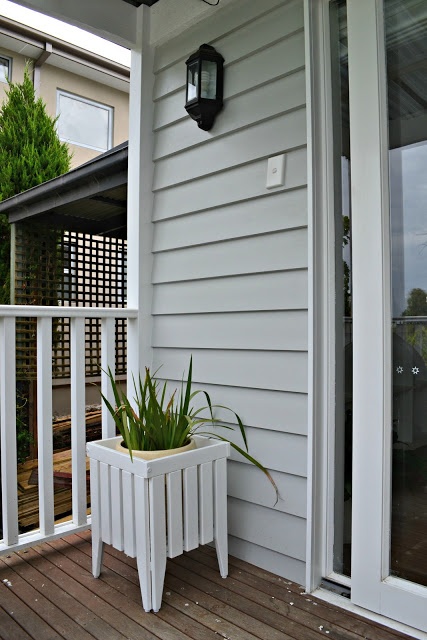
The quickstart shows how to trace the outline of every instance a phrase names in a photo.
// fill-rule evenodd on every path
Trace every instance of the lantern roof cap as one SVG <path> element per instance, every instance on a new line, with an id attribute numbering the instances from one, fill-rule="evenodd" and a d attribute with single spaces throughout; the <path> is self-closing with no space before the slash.
<path id="1" fill-rule="evenodd" d="M 220 61 L 224 62 L 224 59 L 222 55 L 216 51 L 214 47 L 210 45 L 205 43 L 200 46 L 199 49 L 190 55 L 186 62 L 187 65 L 195 60 L 199 58 L 208 59 L 216 61 Z"/>

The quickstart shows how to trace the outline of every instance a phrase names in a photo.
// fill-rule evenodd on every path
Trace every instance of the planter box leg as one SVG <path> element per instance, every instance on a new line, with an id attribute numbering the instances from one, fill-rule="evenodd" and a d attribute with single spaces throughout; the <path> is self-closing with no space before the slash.
<path id="1" fill-rule="evenodd" d="M 135 476 L 135 504 L 140 505 L 135 511 L 137 562 L 141 593 L 143 607 L 146 612 L 150 612 L 152 608 L 151 575 L 150 562 L 150 544 L 149 521 L 149 480 Z"/>
<path id="2" fill-rule="evenodd" d="M 97 578 L 99 577 L 101 570 L 103 555 L 104 548 L 104 544 L 100 538 L 94 538 L 92 534 L 92 572 L 94 577 Z"/>
<path id="3" fill-rule="evenodd" d="M 226 457 L 215 461 L 214 470 L 214 538 L 218 561 L 220 573 L 223 578 L 226 578 L 228 574 L 228 546 L 227 523 L 227 485 L 226 466 L 227 462 Z"/>
<path id="4" fill-rule="evenodd" d="M 137 555 L 137 563 L 141 594 L 142 602 L 143 607 L 145 612 L 149 613 L 152 609 L 151 588 L 151 573 L 145 559 Z"/>
<path id="5" fill-rule="evenodd" d="M 150 531 L 151 563 L 152 606 L 154 612 L 158 612 L 161 606 L 166 566 L 166 524 L 165 501 L 165 479 L 163 475 L 150 479 Z"/>
<path id="6" fill-rule="evenodd" d="M 92 520 L 91 526 L 92 536 L 92 570 L 94 578 L 98 578 L 101 570 L 103 554 L 103 548 L 104 544 L 102 540 L 100 523 L 101 513 L 101 503 L 99 477 L 99 461 L 91 459 L 90 462 L 90 476 Z"/>

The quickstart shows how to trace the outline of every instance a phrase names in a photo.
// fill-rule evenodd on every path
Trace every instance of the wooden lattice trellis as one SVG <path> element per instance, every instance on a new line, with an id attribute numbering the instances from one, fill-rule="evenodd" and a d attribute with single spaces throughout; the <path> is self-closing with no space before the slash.
<path id="1" fill-rule="evenodd" d="M 14 303 L 28 305 L 79 306 L 120 308 L 126 306 L 126 240 L 67 231 L 52 230 L 40 225 L 22 225 L 16 225 L 14 284 Z M 25 380 L 36 379 L 37 352 L 35 319 L 20 319 L 17 323 L 17 342 L 16 346 L 18 379 Z M 70 332 L 69 319 L 56 319 L 53 334 L 53 378 L 70 378 Z M 86 377 L 98 376 L 100 359 L 100 320 L 92 319 L 86 321 Z M 126 372 L 126 320 L 116 320 L 116 373 L 121 374 Z"/>

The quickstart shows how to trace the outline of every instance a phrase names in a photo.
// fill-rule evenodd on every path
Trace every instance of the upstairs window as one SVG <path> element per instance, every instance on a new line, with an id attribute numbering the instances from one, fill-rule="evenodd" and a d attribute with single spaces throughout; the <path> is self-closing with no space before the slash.
<path id="1" fill-rule="evenodd" d="M 113 133 L 113 108 L 109 106 L 59 90 L 57 90 L 57 113 L 58 117 L 57 128 L 60 139 L 67 142 L 102 152 L 106 151 L 112 147 Z"/>
<path id="2" fill-rule="evenodd" d="M 10 79 L 11 77 L 11 59 L 7 57 L 1 56 L 0 57 L 0 82 L 6 83 L 8 78 Z"/>

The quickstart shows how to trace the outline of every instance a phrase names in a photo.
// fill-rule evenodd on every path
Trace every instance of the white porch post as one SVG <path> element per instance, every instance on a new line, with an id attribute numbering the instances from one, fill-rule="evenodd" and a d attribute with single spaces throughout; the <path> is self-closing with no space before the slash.
<path id="1" fill-rule="evenodd" d="M 151 344 L 152 330 L 152 248 L 153 226 L 152 220 L 153 200 L 152 186 L 153 180 L 153 87 L 154 83 L 153 66 L 153 51 L 150 45 L 150 9 L 142 5 L 137 12 L 137 43 L 132 53 L 131 65 L 128 185 L 128 250 L 127 287 L 128 306 L 139 309 L 138 318 L 128 322 L 128 384 L 130 392 L 133 386 L 132 375 L 136 379 L 140 370 L 152 364 L 152 348 Z"/>

